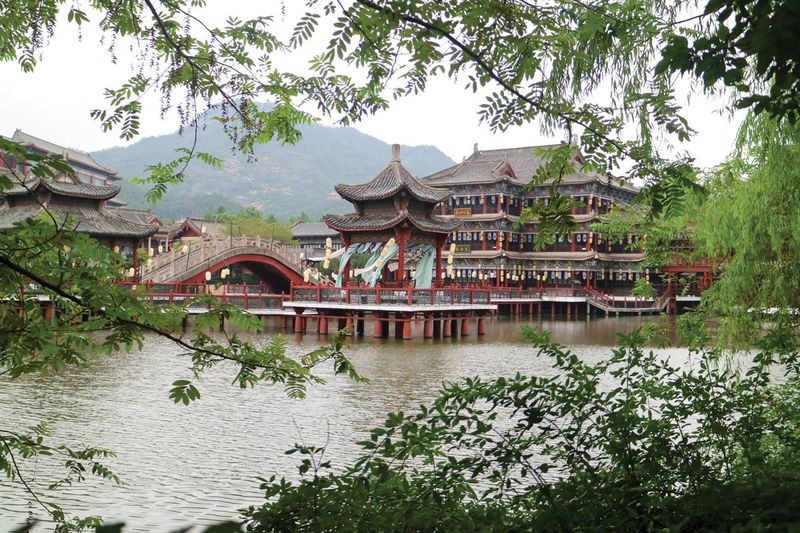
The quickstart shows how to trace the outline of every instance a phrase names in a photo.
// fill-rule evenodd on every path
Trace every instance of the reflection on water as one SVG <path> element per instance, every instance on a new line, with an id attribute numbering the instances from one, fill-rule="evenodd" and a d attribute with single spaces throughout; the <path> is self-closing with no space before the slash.
<path id="1" fill-rule="evenodd" d="M 335 466 L 343 464 L 358 451 L 353 444 L 390 411 L 408 411 L 433 398 L 443 382 L 476 375 L 487 377 L 517 373 L 547 373 L 549 369 L 519 337 L 519 326 L 527 323 L 551 331 L 553 340 L 574 347 L 574 352 L 587 359 L 596 359 L 615 343 L 617 332 L 629 332 L 655 317 L 627 317 L 569 321 L 494 319 L 488 324 L 486 338 L 399 341 L 365 338 L 353 340 L 347 351 L 361 373 L 372 379 L 370 385 L 360 385 L 333 376 L 327 385 L 312 388 L 305 400 L 288 400 L 279 387 L 260 386 L 246 391 L 231 386 L 232 368 L 212 371 L 200 381 L 201 400 L 188 407 L 172 404 L 167 395 L 172 380 L 191 377 L 186 360 L 176 356 L 181 351 L 161 338 L 149 337 L 144 351 L 98 359 L 91 369 L 68 369 L 59 374 L 27 376 L 18 380 L 0 379 L 0 425 L 13 429 L 48 420 L 56 441 L 73 445 L 88 444 L 113 449 L 119 456 L 107 462 L 128 484 L 122 488 L 94 480 L 48 493 L 43 489 L 59 471 L 50 460 L 26 461 L 22 467 L 33 485 L 74 514 L 99 514 L 109 521 L 127 521 L 126 531 L 164 531 L 191 524 L 200 524 L 236 517 L 238 508 L 262 501 L 256 477 L 295 476 L 296 458 L 282 453 L 295 442 L 321 445 L 328 441 L 328 454 Z M 0 477 L 0 532 L 24 521 L 29 511 L 41 515 L 20 486 Z M 318 335 L 289 336 L 290 350 L 298 355 L 319 345 Z M 672 350 L 674 357 L 685 358 L 684 350 Z"/>

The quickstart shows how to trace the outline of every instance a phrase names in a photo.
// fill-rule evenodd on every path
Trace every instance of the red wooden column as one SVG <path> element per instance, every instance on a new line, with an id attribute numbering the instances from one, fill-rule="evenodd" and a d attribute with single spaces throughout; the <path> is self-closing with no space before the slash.
<path id="1" fill-rule="evenodd" d="M 405 265 L 404 261 L 405 257 L 405 246 L 411 232 L 411 228 L 405 228 L 397 227 L 395 230 L 396 239 L 399 248 L 398 253 L 398 264 L 397 281 L 405 281 Z"/>
<path id="2" fill-rule="evenodd" d="M 412 339 L 413 337 L 412 323 L 412 319 L 411 315 L 403 315 L 403 331 L 402 335 L 403 339 Z"/>
<path id="3" fill-rule="evenodd" d="M 441 274 L 442 250 L 444 245 L 446 241 L 446 237 L 438 237 L 436 241 L 436 247 L 435 270 L 435 277 L 431 286 L 435 286 L 441 282 Z"/>
<path id="4" fill-rule="evenodd" d="M 423 336 L 426 340 L 433 337 L 433 319 L 430 315 L 426 315 L 424 319 L 424 325 Z"/>

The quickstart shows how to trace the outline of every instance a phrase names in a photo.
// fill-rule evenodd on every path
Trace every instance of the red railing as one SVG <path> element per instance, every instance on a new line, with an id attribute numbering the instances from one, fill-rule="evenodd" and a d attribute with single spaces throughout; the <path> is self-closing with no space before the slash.
<path id="1" fill-rule="evenodd" d="M 248 285 L 242 284 L 217 286 L 212 284 L 196 283 L 154 283 L 150 282 L 142 283 L 121 282 L 120 284 L 130 287 L 138 292 L 141 298 L 153 304 L 183 304 L 201 295 L 211 295 L 223 302 L 248 310 L 283 309 L 283 303 L 289 299 L 289 295 L 281 294 L 264 293 L 265 285 Z"/>
<path id="2" fill-rule="evenodd" d="M 667 290 L 656 300 L 642 299 L 631 296 L 620 296 L 607 294 L 588 287 L 574 285 L 566 286 L 545 286 L 529 288 L 515 287 L 489 287 L 456 285 L 423 289 L 398 286 L 391 287 L 379 286 L 374 288 L 354 284 L 343 287 L 308 285 L 293 285 L 289 294 L 273 294 L 264 292 L 265 286 L 242 284 L 217 285 L 201 283 L 142 283 L 120 282 L 136 290 L 145 300 L 155 304 L 183 304 L 201 295 L 213 295 L 221 301 L 249 310 L 268 309 L 282 309 L 285 302 L 306 302 L 336 304 L 400 306 L 439 305 L 482 305 L 540 301 L 549 297 L 588 297 L 607 309 L 661 309 L 670 295 Z"/>
<path id="3" fill-rule="evenodd" d="M 608 309 L 662 309 L 666 301 L 670 296 L 669 291 L 665 291 L 660 297 L 655 300 L 638 298 L 634 296 L 620 296 L 605 294 L 591 288 L 584 289 L 590 297 Z"/>
<path id="4" fill-rule="evenodd" d="M 491 304 L 491 289 L 487 288 L 454 286 L 437 288 L 419 289 L 408 287 L 379 287 L 347 286 L 342 288 L 314 286 L 292 286 L 290 294 L 290 301 L 324 303 L 337 303 L 359 305 L 441 305 L 464 304 Z"/>

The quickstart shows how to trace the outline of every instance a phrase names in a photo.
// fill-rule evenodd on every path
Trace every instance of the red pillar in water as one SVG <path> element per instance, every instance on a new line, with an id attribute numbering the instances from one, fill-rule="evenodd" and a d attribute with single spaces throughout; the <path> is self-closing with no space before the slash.
<path id="1" fill-rule="evenodd" d="M 409 315 L 403 318 L 403 339 L 411 339 L 413 335 L 412 326 L 412 322 L 411 324 L 412 319 Z"/>
<path id="2" fill-rule="evenodd" d="M 433 319 L 429 316 L 424 317 L 424 328 L 423 337 L 427 339 L 433 337 Z"/>
<path id="3" fill-rule="evenodd" d="M 482 336 L 486 334 L 486 321 L 485 317 L 479 317 L 478 319 L 477 332 L 478 336 Z"/>

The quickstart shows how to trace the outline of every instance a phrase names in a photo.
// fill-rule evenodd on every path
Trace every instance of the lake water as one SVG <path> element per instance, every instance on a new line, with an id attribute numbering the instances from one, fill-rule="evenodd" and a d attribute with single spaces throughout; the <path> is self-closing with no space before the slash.
<path id="1" fill-rule="evenodd" d="M 358 453 L 354 442 L 363 439 L 369 429 L 383 422 L 387 411 L 409 411 L 433 399 L 443 383 L 464 377 L 546 373 L 550 370 L 520 338 L 519 328 L 526 323 L 551 331 L 553 340 L 572 347 L 579 356 L 591 361 L 607 353 L 618 332 L 627 332 L 656 317 L 593 318 L 589 320 L 518 320 L 500 317 L 489 321 L 486 336 L 457 339 L 399 341 L 366 337 L 350 341 L 347 352 L 361 373 L 372 380 L 368 385 L 356 384 L 342 377 L 332 377 L 326 385 L 311 388 L 305 400 L 288 400 L 280 387 L 260 386 L 245 391 L 231 385 L 231 366 L 211 371 L 199 382 L 202 398 L 190 406 L 176 405 L 167 396 L 173 380 L 191 377 L 186 359 L 177 356 L 181 351 L 163 339 L 150 336 L 143 351 L 97 359 L 91 369 L 68 369 L 56 375 L 26 376 L 16 381 L 0 377 L 0 428 L 19 428 L 48 420 L 56 442 L 94 445 L 114 450 L 119 456 L 106 462 L 126 483 L 125 487 L 94 480 L 48 493 L 45 488 L 58 472 L 48 460 L 22 461 L 23 472 L 32 485 L 75 515 L 98 514 L 109 522 L 126 521 L 126 532 L 166 531 L 191 524 L 199 525 L 237 517 L 239 508 L 263 501 L 256 476 L 296 476 L 296 456 L 283 454 L 293 443 L 302 441 L 309 445 L 327 445 L 327 456 L 339 466 Z M 30 514 L 44 518 L 20 485 L 0 476 L 0 532 L 23 523 Z M 318 335 L 288 336 L 291 354 L 308 352 L 321 343 Z M 673 349 L 671 355 L 678 359 L 686 358 L 685 350 Z M 319 373 L 330 376 L 329 367 Z"/>

